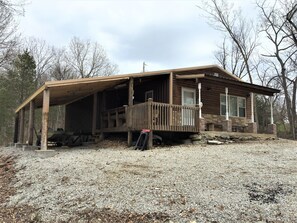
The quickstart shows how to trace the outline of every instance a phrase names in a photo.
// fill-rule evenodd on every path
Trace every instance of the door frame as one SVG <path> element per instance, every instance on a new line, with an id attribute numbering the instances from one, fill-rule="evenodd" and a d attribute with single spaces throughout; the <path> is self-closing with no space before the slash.
<path id="1" fill-rule="evenodd" d="M 194 102 L 193 107 L 195 107 L 197 102 L 196 99 L 196 89 L 194 88 L 182 87 L 181 90 L 182 94 L 180 95 L 182 96 L 181 101 L 181 105 L 186 105 L 188 104 L 184 104 L 184 92 L 189 92 L 194 93 Z M 195 125 L 195 120 L 193 115 L 193 120 L 189 121 L 189 120 L 187 121 L 183 118 L 185 118 L 185 112 L 188 112 L 183 110 L 185 109 L 182 109 L 182 125 L 193 125 L 191 124 Z M 189 106 L 191 106 L 190 104 Z"/>

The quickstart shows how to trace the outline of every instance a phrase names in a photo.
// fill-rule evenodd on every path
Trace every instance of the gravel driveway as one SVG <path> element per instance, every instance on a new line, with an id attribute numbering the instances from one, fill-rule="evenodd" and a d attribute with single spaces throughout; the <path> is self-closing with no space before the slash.
<path id="1" fill-rule="evenodd" d="M 297 222 L 297 141 L 276 140 L 212 146 L 208 145 L 200 145 L 165 147 L 142 152 L 123 147 L 102 149 L 98 147 L 88 148 L 63 149 L 58 151 L 54 157 L 42 158 L 32 151 L 23 152 L 10 148 L 4 148 L 0 150 L 0 154 L 20 154 L 16 165 L 19 170 L 14 185 L 17 189 L 17 194 L 11 197 L 9 205 L 15 206 L 26 204 L 35 207 L 38 211 L 38 219 L 43 222 L 88 222 L 102 222 L 96 212 L 106 210 L 115 213 L 130 213 L 145 214 L 154 213 L 167 218 L 155 218 L 156 222 L 168 221 L 177 222 L 253 222 Z"/>

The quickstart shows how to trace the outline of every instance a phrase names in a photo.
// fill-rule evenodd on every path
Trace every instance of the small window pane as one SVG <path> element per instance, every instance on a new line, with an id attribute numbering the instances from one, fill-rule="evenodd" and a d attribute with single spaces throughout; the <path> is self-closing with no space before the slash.
<path id="1" fill-rule="evenodd" d="M 224 95 L 220 95 L 220 111 L 221 115 L 226 115 L 226 96 Z"/>
<path id="2" fill-rule="evenodd" d="M 221 115 L 226 115 L 226 105 L 221 105 Z"/>
<path id="3" fill-rule="evenodd" d="M 237 97 L 231 96 L 230 97 L 230 106 L 229 110 L 230 112 L 230 116 L 238 116 L 237 105 Z"/>
<path id="4" fill-rule="evenodd" d="M 239 117 L 245 117 L 245 108 L 239 108 Z"/>
<path id="5" fill-rule="evenodd" d="M 224 95 L 220 95 L 220 100 L 221 104 L 227 105 L 226 104 L 226 96 Z"/>
<path id="6" fill-rule="evenodd" d="M 241 108 L 245 108 L 245 98 L 238 98 L 239 107 Z"/>

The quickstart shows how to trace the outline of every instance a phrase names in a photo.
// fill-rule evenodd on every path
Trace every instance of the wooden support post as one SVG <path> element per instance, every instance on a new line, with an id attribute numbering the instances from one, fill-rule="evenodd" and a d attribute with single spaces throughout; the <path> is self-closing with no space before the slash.
<path id="1" fill-rule="evenodd" d="M 134 79 L 132 78 L 130 78 L 129 83 L 129 87 L 128 98 L 129 96 L 128 101 L 128 106 L 132 106 L 133 105 L 134 93 Z"/>
<path id="2" fill-rule="evenodd" d="M 128 131 L 127 140 L 128 142 L 127 143 L 129 147 L 132 146 L 132 139 L 133 141 L 132 136 L 132 131 Z"/>
<path id="3" fill-rule="evenodd" d="M 229 104 L 228 95 L 228 89 L 226 86 L 225 90 L 226 102 L 226 119 L 228 122 L 229 118 L 229 106 L 228 102 Z"/>
<path id="4" fill-rule="evenodd" d="M 274 124 L 273 110 L 273 96 L 270 96 L 270 106 L 271 114 L 270 112 L 271 116 L 271 120 L 270 124 Z"/>
<path id="5" fill-rule="evenodd" d="M 153 131 L 151 131 L 149 132 L 148 141 L 147 148 L 150 149 L 153 147 Z"/>
<path id="6" fill-rule="evenodd" d="M 203 118 L 202 117 L 202 109 L 201 94 L 201 83 L 198 83 L 198 97 L 199 111 L 199 119 Z"/>
<path id="7" fill-rule="evenodd" d="M 153 99 L 151 98 L 149 98 L 147 104 L 147 116 L 148 114 L 147 118 L 147 122 L 148 122 L 147 128 L 151 130 L 152 126 L 152 105 Z"/>
<path id="8" fill-rule="evenodd" d="M 23 107 L 20 111 L 20 120 L 19 135 L 19 143 L 24 143 L 24 133 L 25 117 L 25 111 Z"/>
<path id="9" fill-rule="evenodd" d="M 132 130 L 131 132 L 132 124 L 132 109 L 129 108 L 133 105 L 134 93 L 134 80 L 135 79 L 131 78 L 129 80 L 128 98 L 128 107 L 126 109 L 126 121 L 128 129 L 128 137 L 127 142 L 129 147 L 130 146 L 132 145 Z"/>
<path id="10" fill-rule="evenodd" d="M 95 135 L 96 134 L 97 124 L 97 112 L 98 114 L 97 110 L 98 100 L 97 93 L 94 93 L 93 98 L 93 108 L 92 123 L 92 135 Z"/>
<path id="11" fill-rule="evenodd" d="M 42 116 L 42 126 L 41 143 L 41 150 L 47 150 L 48 138 L 48 119 L 49 113 L 50 95 L 50 91 L 49 89 L 45 89 L 43 92 L 43 99 Z"/>
<path id="12" fill-rule="evenodd" d="M 169 104 L 172 105 L 173 103 L 173 72 L 171 72 L 169 78 Z M 173 121 L 173 115 L 172 106 L 170 106 L 169 118 L 169 122 L 170 126 L 172 125 Z"/>
<path id="13" fill-rule="evenodd" d="M 15 120 L 14 133 L 14 137 L 13 142 L 16 143 L 18 142 L 19 132 L 19 112 L 15 114 Z"/>
<path id="14" fill-rule="evenodd" d="M 253 124 L 254 120 L 254 93 L 252 92 L 250 93 L 251 103 L 251 121 Z"/>
<path id="15" fill-rule="evenodd" d="M 35 101 L 33 100 L 31 101 L 30 102 L 29 118 L 28 135 L 28 145 L 33 145 L 34 128 L 34 124 L 35 112 Z"/>

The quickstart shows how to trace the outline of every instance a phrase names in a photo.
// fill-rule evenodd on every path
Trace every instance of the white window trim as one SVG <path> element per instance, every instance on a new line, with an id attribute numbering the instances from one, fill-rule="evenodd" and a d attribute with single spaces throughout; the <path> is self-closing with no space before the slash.
<path id="1" fill-rule="evenodd" d="M 188 91 L 189 92 L 194 93 L 194 105 L 198 104 L 197 103 L 196 98 L 196 89 L 194 88 L 182 87 L 182 99 L 181 104 L 184 105 L 184 91 Z"/>
<path id="2" fill-rule="evenodd" d="M 245 97 L 238 96 L 234 95 L 229 95 L 228 93 L 228 98 L 229 104 L 228 108 L 229 110 L 229 116 L 232 117 L 246 118 L 246 112 L 247 114 L 246 110 L 247 106 L 246 105 L 247 101 Z M 231 116 L 230 113 L 230 97 L 235 97 L 237 98 L 237 116 Z M 239 100 L 238 99 L 244 99 L 245 101 L 245 106 L 244 104 L 245 108 L 244 106 L 245 110 L 245 115 L 244 117 L 240 117 L 239 114 Z M 220 115 L 222 116 L 226 116 L 222 114 L 221 105 L 221 96 L 226 96 L 226 94 L 220 94 Z"/>

